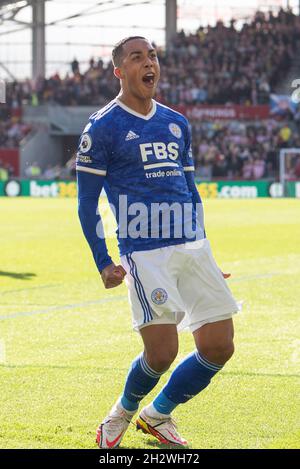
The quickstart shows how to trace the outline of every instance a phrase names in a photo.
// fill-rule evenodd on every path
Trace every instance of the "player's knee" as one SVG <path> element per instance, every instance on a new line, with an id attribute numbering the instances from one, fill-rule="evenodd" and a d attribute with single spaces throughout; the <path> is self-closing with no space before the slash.
<path id="1" fill-rule="evenodd" d="M 226 362 L 230 360 L 234 353 L 234 343 L 233 341 L 229 341 L 225 346 L 221 348 L 220 353 L 224 362 Z"/>
<path id="2" fill-rule="evenodd" d="M 210 344 L 202 347 L 199 351 L 207 360 L 217 364 L 223 365 L 233 356 L 234 352 L 234 344 L 232 340 L 227 341 L 215 344 Z"/>
<path id="3" fill-rule="evenodd" d="M 150 367 L 155 371 L 158 372 L 162 372 L 167 371 L 175 359 L 177 355 L 178 350 L 176 349 L 172 349 L 170 350 L 158 351 L 147 353 L 147 362 Z"/>

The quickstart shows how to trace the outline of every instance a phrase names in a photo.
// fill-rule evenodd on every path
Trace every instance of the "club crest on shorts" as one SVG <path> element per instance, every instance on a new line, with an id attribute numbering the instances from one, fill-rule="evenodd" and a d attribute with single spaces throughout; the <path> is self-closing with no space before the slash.
<path id="1" fill-rule="evenodd" d="M 167 300 L 168 299 L 168 295 L 166 291 L 165 290 L 161 288 L 154 289 L 151 295 L 151 299 L 153 302 L 154 303 L 158 305 L 164 304 Z"/>
<path id="2" fill-rule="evenodd" d="M 85 153 L 89 151 L 91 149 L 92 145 L 92 140 L 91 136 L 87 133 L 84 133 L 81 138 L 79 146 L 79 149 L 81 153 Z"/>
<path id="3" fill-rule="evenodd" d="M 181 128 L 176 124 L 174 123 L 170 123 L 169 125 L 169 129 L 173 136 L 174 135 L 177 139 L 181 138 L 182 134 Z"/>

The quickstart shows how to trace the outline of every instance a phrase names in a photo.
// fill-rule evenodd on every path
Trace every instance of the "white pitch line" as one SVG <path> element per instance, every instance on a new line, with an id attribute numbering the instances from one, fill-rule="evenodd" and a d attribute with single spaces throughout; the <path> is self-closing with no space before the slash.
<path id="1" fill-rule="evenodd" d="M 240 282 L 249 280 L 253 280 L 261 278 L 270 278 L 275 276 L 284 275 L 283 273 L 269 273 L 265 274 L 257 274 L 246 276 L 235 278 L 230 277 L 228 280 L 229 280 L 232 282 Z"/>
<path id="2" fill-rule="evenodd" d="M 126 296 L 119 296 L 115 297 L 104 298 L 99 300 L 88 301 L 81 303 L 71 304 L 56 306 L 39 310 L 34 311 L 30 311 L 18 312 L 10 314 L 11 315 L 0 316 L 0 320 L 6 320 L 13 319 L 19 317 L 32 316 L 40 314 L 46 314 L 57 311 L 66 310 L 84 307 L 97 304 L 105 303 L 111 301 L 120 301 L 128 298 Z"/>
<path id="3" fill-rule="evenodd" d="M 4 295 L 5 294 L 16 293 L 30 290 L 34 290 L 38 289 L 38 290 L 42 289 L 55 288 L 59 286 L 63 286 L 63 283 L 59 283 L 61 284 L 54 284 L 40 285 L 32 287 L 24 288 L 9 290 L 1 291 L 0 289 L 0 294 Z"/>
<path id="4" fill-rule="evenodd" d="M 0 316 L 0 320 L 6 320 L 13 319 L 19 317 L 33 316 L 40 314 L 47 314 L 56 311 L 72 309 L 83 307 L 91 305 L 99 304 L 111 301 L 118 301 L 122 300 L 127 299 L 127 296 L 119 296 L 115 297 L 105 298 L 104 299 L 89 301 L 81 303 L 72 304 L 56 306 L 40 310 L 32 311 L 24 311 L 13 313 L 9 315 Z M 261 278 L 269 278 L 274 276 L 283 275 L 282 273 L 270 273 L 266 274 L 261 274 L 246 276 L 238 278 L 229 278 L 230 282 L 240 282 L 249 280 L 253 280 Z"/>

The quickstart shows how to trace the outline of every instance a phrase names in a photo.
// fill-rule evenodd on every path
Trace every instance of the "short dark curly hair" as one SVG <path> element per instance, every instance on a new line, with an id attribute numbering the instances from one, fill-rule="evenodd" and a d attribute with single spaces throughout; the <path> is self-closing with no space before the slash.
<path id="1" fill-rule="evenodd" d="M 140 36 L 130 36 L 123 39 L 117 43 L 114 47 L 112 51 L 112 60 L 113 64 L 115 67 L 119 67 L 121 65 L 123 52 L 123 46 L 128 42 L 135 39 L 142 39 L 147 41 L 148 40 L 144 37 Z"/>

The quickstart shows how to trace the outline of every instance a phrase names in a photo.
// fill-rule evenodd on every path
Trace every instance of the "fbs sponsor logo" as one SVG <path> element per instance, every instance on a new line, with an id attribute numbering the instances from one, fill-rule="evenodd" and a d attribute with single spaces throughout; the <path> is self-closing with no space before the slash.
<path id="1" fill-rule="evenodd" d="M 167 145 L 163 142 L 156 142 L 152 143 L 144 143 L 139 145 L 141 155 L 143 163 L 147 163 L 150 156 L 153 161 L 153 155 L 156 160 L 167 160 L 168 158 L 174 161 L 178 159 L 179 153 L 179 145 L 175 142 L 171 142 Z"/>
<path id="2" fill-rule="evenodd" d="M 76 183 L 74 182 L 58 182 L 46 183 L 38 181 L 30 181 L 29 191 L 29 195 L 33 197 L 76 197 L 77 192 Z"/>

